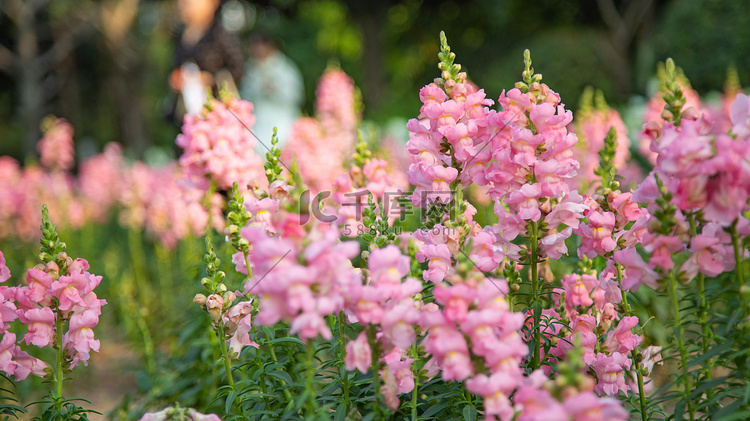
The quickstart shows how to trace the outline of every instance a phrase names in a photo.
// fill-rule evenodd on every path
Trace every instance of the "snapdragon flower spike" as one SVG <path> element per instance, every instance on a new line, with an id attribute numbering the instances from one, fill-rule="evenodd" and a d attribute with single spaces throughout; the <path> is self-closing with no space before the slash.
<path id="1" fill-rule="evenodd" d="M 257 141 L 249 129 L 254 125 L 253 104 L 234 98 L 228 98 L 223 101 L 212 99 L 202 113 L 193 115 L 186 115 L 181 134 L 176 139 L 176 144 L 184 150 L 179 162 L 186 170 L 188 177 L 199 179 L 208 178 L 216 183 L 217 187 L 223 189 L 230 189 L 233 183 L 237 182 L 244 189 L 251 181 L 263 179 L 262 159 L 253 151 Z"/>
<path id="2" fill-rule="evenodd" d="M 72 368 L 81 363 L 87 364 L 91 351 L 99 351 L 99 341 L 94 338 L 93 328 L 98 324 L 102 306 L 106 304 L 105 300 L 99 299 L 94 291 L 103 278 L 88 272 L 89 264 L 85 259 L 71 259 L 65 252 L 66 245 L 60 239 L 55 227 L 49 220 L 48 209 L 44 206 L 40 255 L 44 262 L 27 271 L 26 284 L 14 287 L 0 286 L 0 328 L 3 334 L 2 354 L 0 358 L 3 371 L 21 381 L 30 374 L 44 376 L 48 365 L 43 361 L 27 354 L 16 343 L 16 334 L 9 332 L 9 322 L 17 319 L 26 330 L 22 340 L 27 346 L 62 348 L 67 368 Z M 0 266 L 5 263 L 0 252 Z"/>
<path id="3" fill-rule="evenodd" d="M 587 87 L 582 94 L 581 107 L 575 118 L 575 131 L 579 140 L 573 150 L 581 165 L 576 178 L 582 190 L 588 193 L 592 193 L 601 176 L 601 172 L 608 172 L 607 167 L 600 167 L 600 155 L 605 152 L 609 157 L 612 166 L 618 169 L 625 179 L 643 179 L 639 169 L 630 163 L 630 142 L 628 136 L 628 130 L 618 112 L 607 105 L 601 91 L 594 92 L 593 88 Z M 607 138 L 611 136 L 615 136 L 617 140 L 616 144 L 608 144 Z"/>
<path id="4" fill-rule="evenodd" d="M 502 107 L 502 111 L 488 111 L 488 125 L 493 131 L 491 146 L 491 160 L 487 164 L 486 178 L 488 182 L 490 196 L 496 201 L 495 212 L 499 219 L 493 229 L 499 246 L 504 247 L 518 235 L 529 236 L 528 225 L 534 223 L 538 224 L 536 234 L 541 258 L 547 257 L 558 258 L 568 252 L 564 242 L 579 226 L 579 221 L 588 207 L 583 203 L 583 199 L 571 186 L 580 166 L 571 149 L 577 142 L 576 134 L 568 132 L 567 127 L 572 120 L 572 113 L 564 108 L 559 96 L 541 81 L 542 75 L 534 73 L 527 50 L 525 57 L 524 81 L 516 84 L 516 88 L 502 93 L 498 101 Z M 508 257 L 519 259 L 524 257 L 513 254 Z"/>
<path id="5" fill-rule="evenodd" d="M 204 257 L 207 267 L 207 276 L 200 281 L 211 295 L 196 294 L 193 301 L 204 309 L 209 315 L 219 336 L 223 333 L 224 337 L 219 338 L 229 344 L 228 358 L 239 358 L 240 353 L 245 346 L 260 347 L 257 343 L 252 340 L 249 335 L 252 331 L 252 318 L 251 313 L 253 309 L 252 297 L 245 301 L 239 301 L 235 303 L 237 296 L 242 294 L 229 291 L 224 283 L 225 273 L 219 269 L 220 261 L 217 257 L 210 238 L 206 236 L 206 243 L 207 253 Z"/>
<path id="6" fill-rule="evenodd" d="M 37 145 L 37 149 L 40 155 L 40 161 L 44 167 L 54 172 L 67 171 L 73 167 L 75 156 L 75 151 L 73 141 L 73 127 L 64 119 L 58 119 L 53 116 L 49 116 L 42 121 L 42 129 L 44 136 Z"/>
<path id="7" fill-rule="evenodd" d="M 750 160 L 750 145 L 743 129 L 742 109 L 747 107 L 748 96 L 737 95 L 732 106 L 735 111 L 730 117 L 733 132 L 715 134 L 714 123 L 697 113 L 682 112 L 679 124 L 667 122 L 659 132 L 654 134 L 652 148 L 657 155 L 655 168 L 634 194 L 633 200 L 648 202 L 653 218 L 647 225 L 648 231 L 643 237 L 643 248 L 652 254 L 648 266 L 661 272 L 674 269 L 673 254 L 688 249 L 692 257 L 677 270 L 681 280 L 688 281 L 700 273 L 713 276 L 734 266 L 734 257 L 728 251 L 732 240 L 726 235 L 716 235 L 720 229 L 728 230 L 734 223 L 738 231 L 747 230 L 748 223 L 742 212 L 747 210 L 747 200 L 750 196 L 750 172 L 747 165 Z M 714 239 L 707 239 L 708 232 Z M 690 230 L 690 220 L 694 225 Z"/>
<path id="8" fill-rule="evenodd" d="M 281 155 L 281 160 L 285 162 L 297 162 L 301 180 L 314 191 L 327 190 L 338 176 L 343 172 L 346 158 L 353 150 L 357 137 L 357 128 L 360 118 L 356 98 L 354 81 L 339 68 L 328 68 L 320 78 L 316 91 L 315 117 L 301 117 L 292 126 L 288 141 Z M 325 148 L 320 147 L 322 141 L 326 144 Z"/>

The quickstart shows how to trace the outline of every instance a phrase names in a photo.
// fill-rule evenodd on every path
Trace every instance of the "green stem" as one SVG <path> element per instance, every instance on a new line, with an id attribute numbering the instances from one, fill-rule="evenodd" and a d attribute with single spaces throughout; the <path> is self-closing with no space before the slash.
<path id="1" fill-rule="evenodd" d="M 677 281 L 673 270 L 669 276 L 668 280 L 673 307 L 675 328 L 675 332 L 679 350 L 682 369 L 682 375 L 684 391 L 684 396 L 687 403 L 691 421 L 695 420 L 695 410 L 692 401 L 688 398 L 691 391 L 691 380 L 687 365 L 687 352 L 684 341 L 684 334 L 679 307 L 679 301 L 677 295 Z"/>
<path id="2" fill-rule="evenodd" d="M 373 373 L 373 384 L 375 392 L 375 410 L 377 414 L 380 414 L 381 396 L 379 380 L 379 351 L 376 336 L 376 331 L 375 327 L 371 325 L 368 333 L 368 337 L 371 349 L 371 355 L 372 357 L 371 362 Z"/>
<path id="3" fill-rule="evenodd" d="M 744 294 L 745 279 L 744 278 L 744 266 L 742 256 L 742 250 L 740 242 L 739 234 L 737 230 L 737 219 L 731 224 L 730 230 L 734 251 L 736 275 L 739 287 L 740 295 L 740 299 L 744 317 L 748 318 L 748 310 Z"/>
<path id="4" fill-rule="evenodd" d="M 531 221 L 529 225 L 531 237 L 530 238 L 530 251 L 529 258 L 531 282 L 532 294 L 532 304 L 534 336 L 535 336 L 532 364 L 532 369 L 538 369 L 541 364 L 541 344 L 542 340 L 541 329 L 541 313 L 538 309 L 539 295 L 539 281 L 537 259 L 538 261 L 538 227 L 537 222 Z"/>
<path id="5" fill-rule="evenodd" d="M 228 351 L 225 338 L 224 326 L 222 320 L 217 323 L 217 334 L 219 342 L 221 353 L 221 357 L 224 361 L 224 365 L 227 376 L 227 380 L 231 389 L 234 391 L 235 387 L 231 367 L 231 360 Z"/>
<path id="6" fill-rule="evenodd" d="M 639 361 L 639 355 L 635 348 L 631 352 L 631 357 L 635 366 L 634 368 L 637 376 L 639 398 L 641 419 L 643 421 L 648 421 L 647 404 L 644 390 L 643 373 L 641 369 L 641 361 Z M 617 281 L 621 291 L 622 301 L 625 315 L 629 317 L 633 315 L 627 299 L 627 293 L 622 287 L 622 268 L 620 264 L 616 264 L 617 274 Z"/>
<path id="7" fill-rule="evenodd" d="M 415 342 L 412 346 L 412 357 L 414 360 L 413 364 L 414 376 L 414 387 L 412 393 L 412 400 L 411 417 L 412 421 L 417 421 L 417 403 L 419 383 L 420 376 L 419 359 L 419 355 L 417 345 Z"/>
<path id="8" fill-rule="evenodd" d="M 307 376 L 306 381 L 306 391 L 308 398 L 307 404 L 308 406 L 308 416 L 312 416 L 318 408 L 317 400 L 316 399 L 313 381 L 314 379 L 314 373 L 313 360 L 315 348 L 311 340 L 307 345 L 307 363 L 306 372 Z"/>
<path id="9" fill-rule="evenodd" d="M 279 364 L 275 351 L 273 344 L 268 343 L 267 346 L 271 357 L 274 364 L 277 365 Z M 287 387 L 282 387 L 282 390 L 285 397 L 285 402 L 291 402 L 292 398 L 291 394 Z M 270 338 L 267 333 L 265 335 L 268 341 L 270 341 Z M 279 380 L 282 382 L 282 386 L 286 386 L 286 384 L 283 380 Z"/>
<path id="10" fill-rule="evenodd" d="M 349 389 L 348 378 L 349 374 L 345 367 L 346 355 L 345 339 L 344 330 L 345 322 L 344 317 L 344 313 L 343 311 L 338 314 L 338 321 L 339 327 L 338 332 L 339 338 L 338 336 L 341 358 L 340 371 L 343 366 L 344 375 L 341 380 L 342 384 L 344 400 L 346 408 L 346 414 L 348 415 L 350 408 L 349 393 Z"/>
<path id="11" fill-rule="evenodd" d="M 207 231 L 211 230 L 213 213 L 211 212 L 212 198 L 216 190 L 216 182 L 212 179 L 210 183 L 209 189 L 204 197 L 203 201 L 203 205 L 206 210 L 208 214 L 208 219 L 206 227 Z"/>
<path id="12" fill-rule="evenodd" d="M 699 272 L 697 276 L 698 287 L 699 307 L 698 321 L 701 328 L 702 336 L 701 344 L 703 353 L 707 353 L 710 347 L 711 339 L 711 333 L 707 322 L 708 306 L 706 298 L 705 278 L 704 274 Z M 691 239 L 697 236 L 697 227 L 695 213 L 690 211 L 687 215 L 687 219 L 689 223 L 689 232 Z M 710 380 L 713 362 L 712 359 L 708 359 L 702 370 L 704 380 Z M 707 396 L 711 399 L 713 395 L 713 389 L 708 389 Z"/>
<path id="13" fill-rule="evenodd" d="M 62 409 L 62 396 L 64 375 L 63 366 L 63 361 L 64 357 L 62 340 L 64 328 L 64 323 L 61 312 L 57 310 L 56 315 L 56 328 L 57 340 L 55 344 L 55 348 L 57 352 L 56 359 L 56 366 L 54 378 L 55 380 L 55 390 L 56 394 L 55 399 L 55 407 L 58 414 Z"/>

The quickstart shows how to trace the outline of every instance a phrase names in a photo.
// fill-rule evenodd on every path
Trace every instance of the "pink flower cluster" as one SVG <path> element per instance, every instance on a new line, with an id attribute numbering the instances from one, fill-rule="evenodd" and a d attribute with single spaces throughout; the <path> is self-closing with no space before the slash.
<path id="1" fill-rule="evenodd" d="M 541 371 L 535 371 L 522 383 L 514 396 L 514 401 L 520 408 L 520 412 L 515 420 L 520 421 L 566 421 L 570 420 L 593 421 L 624 421 L 629 419 L 628 413 L 615 398 L 598 398 L 585 383 L 578 388 L 566 388 L 562 394 L 562 399 L 555 397 L 554 390 L 556 386 L 553 382 L 547 379 Z"/>
<path id="2" fill-rule="evenodd" d="M 746 95 L 738 94 L 730 108 L 731 132 L 727 134 L 712 134 L 712 123 L 705 114 L 701 116 L 685 110 L 679 126 L 671 122 L 665 123 L 663 129 L 650 131 L 648 123 L 644 128 L 651 137 L 653 150 L 657 153 L 656 166 L 650 175 L 639 187 L 634 196 L 635 200 L 648 203 L 651 211 L 657 206 L 654 201 L 662 194 L 657 186 L 656 177 L 660 179 L 671 198 L 670 204 L 677 208 L 670 234 L 659 233 L 655 230 L 660 224 L 649 224 L 649 232 L 643 236 L 643 246 L 651 255 L 650 267 L 668 271 L 674 268 L 673 255 L 686 250 L 692 254 L 679 270 L 689 279 L 700 272 L 711 277 L 734 267 L 731 238 L 727 231 L 733 223 L 741 235 L 750 234 L 750 223 L 743 215 L 750 197 L 750 121 L 749 117 L 750 99 Z M 690 220 L 699 210 L 701 216 L 695 233 L 689 232 Z"/>
<path id="3" fill-rule="evenodd" d="M 297 120 L 292 128 L 281 158 L 285 162 L 297 161 L 299 173 L 305 184 L 315 191 L 326 190 L 344 170 L 345 160 L 350 156 L 357 136 L 357 126 L 360 121 L 355 109 L 355 87 L 352 79 L 339 69 L 327 69 L 320 79 L 316 93 L 316 117 L 304 117 Z"/>
<path id="4" fill-rule="evenodd" d="M 282 320 L 290 323 L 290 333 L 299 335 L 302 340 L 307 341 L 319 335 L 327 339 L 331 339 L 331 332 L 324 317 L 341 311 L 344 307 L 346 294 L 359 279 L 349 259 L 359 254 L 359 245 L 355 242 L 339 242 L 340 232 L 334 225 L 311 223 L 309 229 L 299 225 L 299 216 L 287 215 L 293 219 L 285 217 L 283 211 L 272 215 L 267 209 L 258 209 L 253 215 L 254 220 L 241 233 L 250 243 L 252 247 L 248 257 L 253 269 L 253 275 L 245 285 L 245 292 L 258 295 L 259 311 L 255 320 L 258 324 L 270 326 Z M 272 203 L 274 199 L 263 199 Z"/>
<path id="5" fill-rule="evenodd" d="M 257 141 L 250 130 L 255 122 L 255 117 L 252 113 L 253 105 L 246 101 L 232 98 L 224 101 L 212 100 L 202 114 L 186 115 L 182 129 L 182 134 L 178 135 L 175 143 L 184 150 L 179 162 L 186 170 L 186 176 L 201 180 L 207 178 L 215 182 L 219 189 L 231 189 L 233 183 L 237 182 L 242 189 L 254 181 L 262 182 L 264 178 L 263 159 L 254 152 Z"/>
<path id="6" fill-rule="evenodd" d="M 653 149 L 653 133 L 661 129 L 670 116 L 664 114 L 664 110 L 666 103 L 663 97 L 664 91 L 658 90 L 652 97 L 646 106 L 643 117 L 644 125 L 644 129 L 639 138 L 638 152 L 652 164 L 656 164 L 656 150 Z M 682 76 L 677 82 L 682 89 L 686 100 L 684 108 L 689 109 L 688 114 L 692 116 L 699 115 L 706 111 L 697 92 L 690 87 L 689 81 Z"/>
<path id="7" fill-rule="evenodd" d="M 465 380 L 468 391 L 485 398 L 485 415 L 491 420 L 496 416 L 503 420 L 513 419 L 514 410 L 509 397 L 523 379 L 522 365 L 528 352 L 528 347 L 519 333 L 524 321 L 524 314 L 509 311 L 505 296 L 508 292 L 506 282 L 497 279 L 485 278 L 475 271 L 476 276 L 464 280 L 454 276 L 449 284 L 445 282 L 434 286 L 435 303 L 424 305 L 420 325 L 426 330 L 425 349 L 432 357 L 433 363 L 441 370 L 443 380 Z M 486 368 L 486 372 L 478 371 L 478 362 Z"/>
<path id="8" fill-rule="evenodd" d="M 408 357 L 408 349 L 415 343 L 417 335 L 415 325 L 420 317 L 420 312 L 413 297 L 422 291 L 422 283 L 413 278 L 404 279 L 410 271 L 410 259 L 403 255 L 397 246 L 390 245 L 382 249 L 373 250 L 368 259 L 369 277 L 364 284 L 360 282 L 353 283 L 346 297 L 346 311 L 351 322 L 358 322 L 375 332 L 379 348 L 384 351 L 380 359 L 385 365 L 380 372 L 385 385 L 384 394 L 388 406 L 395 410 L 399 405 L 398 394 L 411 392 L 414 387 L 414 376 L 411 366 L 414 360 Z M 357 339 L 348 343 L 346 349 L 346 366 L 348 370 L 357 369 L 363 373 L 367 372 L 372 363 L 372 352 L 366 331 L 362 331 Z"/>
<path id="9" fill-rule="evenodd" d="M 412 199 L 414 206 L 424 206 L 435 202 L 446 203 L 452 200 L 451 185 L 457 179 L 465 186 L 473 183 L 479 186 L 487 186 L 490 197 L 496 201 L 495 212 L 500 222 L 484 235 L 494 245 L 487 250 L 503 250 L 502 254 L 496 253 L 498 263 L 505 255 L 520 258 L 520 248 L 511 242 L 519 235 L 527 235 L 527 227 L 536 223 L 541 256 L 555 258 L 567 253 L 565 241 L 578 226 L 582 213 L 586 208 L 580 195 L 570 189 L 569 184 L 579 166 L 571 150 L 578 138 L 566 130 L 572 119 L 572 113 L 565 110 L 558 95 L 545 85 L 537 83 L 526 94 L 517 88 L 501 95 L 498 101 L 504 109 L 499 112 L 488 108 L 492 101 L 485 99 L 485 93 L 462 80 L 451 89 L 451 99 L 438 85 L 430 84 L 419 91 L 423 104 L 419 120 L 409 121 L 410 139 L 406 146 L 414 160 L 409 170 L 410 182 L 416 186 Z M 426 244 L 430 249 L 424 257 L 437 258 L 438 247 Z M 490 272 L 494 267 L 488 266 L 482 269 Z"/>
<path id="10" fill-rule="evenodd" d="M 121 225 L 134 229 L 143 229 L 162 244 L 169 248 L 174 247 L 179 240 L 192 236 L 200 236 L 205 232 L 210 218 L 214 226 L 221 230 L 224 218 L 221 212 L 221 198 L 219 194 L 211 195 L 210 211 L 206 210 L 204 201 L 206 189 L 204 185 L 195 185 L 185 178 L 183 170 L 177 166 L 151 167 L 137 161 L 133 166 L 123 171 L 120 180 L 122 188 L 118 199 L 121 206 L 119 217 Z"/>
<path id="11" fill-rule="evenodd" d="M 58 171 L 48 173 L 39 167 L 31 166 L 23 168 L 13 159 L 9 157 L 0 157 L 0 183 L 3 187 L 0 191 L 0 239 L 9 237 L 16 238 L 29 242 L 35 240 L 38 233 L 38 219 L 36 215 L 43 204 L 47 204 L 50 208 L 52 217 L 62 226 L 69 226 L 75 228 L 81 227 L 87 219 L 90 207 L 81 196 L 76 185 L 76 181 L 70 174 Z"/>
<path id="12" fill-rule="evenodd" d="M 423 104 L 418 119 L 411 119 L 407 125 L 411 135 L 406 147 L 413 161 L 407 172 L 409 182 L 416 187 L 410 199 L 415 206 L 425 206 L 435 202 L 446 203 L 451 201 L 451 184 L 459 177 L 459 169 L 463 169 L 461 183 L 467 185 L 473 182 L 484 186 L 481 179 L 486 175 L 484 169 L 490 157 L 488 150 L 484 150 L 493 133 L 492 128 L 488 120 L 488 107 L 494 102 L 486 98 L 483 90 L 477 90 L 474 85 L 463 80 L 453 86 L 449 96 L 444 89 L 433 83 L 422 88 L 420 92 L 420 98 Z"/>
<path id="13" fill-rule="evenodd" d="M 616 285 L 605 288 L 607 281 L 600 283 L 594 274 L 572 274 L 564 276 L 558 298 L 559 308 L 563 310 L 562 315 L 553 310 L 546 310 L 544 324 L 548 327 L 543 331 L 552 339 L 551 335 L 557 336 L 557 345 L 550 350 L 550 355 L 563 361 L 571 350 L 575 348 L 582 352 L 582 361 L 585 369 L 594 371 L 597 381 L 594 391 L 599 395 L 618 396 L 621 391 L 627 395 L 628 391 L 638 392 L 637 387 L 626 383 L 630 380 L 628 373 L 634 363 L 629 355 L 642 342 L 642 338 L 631 331 L 638 325 L 638 318 L 633 316 L 619 317 L 616 305 L 621 300 L 620 291 Z M 657 357 L 651 348 L 649 358 L 644 358 L 645 365 L 651 357 L 651 367 Z"/>
<path id="14" fill-rule="evenodd" d="M 75 158 L 75 152 L 73 140 L 73 127 L 64 119 L 60 119 L 50 116 L 43 120 L 42 124 L 44 133 L 44 137 L 40 141 L 37 146 L 38 151 L 40 155 L 40 161 L 43 167 L 53 172 L 62 172 L 70 170 L 73 166 Z"/>
<path id="15" fill-rule="evenodd" d="M 42 348 L 58 343 L 62 345 L 70 369 L 81 363 L 86 365 L 92 351 L 99 351 L 99 341 L 94 339 L 93 329 L 98 323 L 102 305 L 106 304 L 105 300 L 98 299 L 94 290 L 99 284 L 102 278 L 88 272 L 89 266 L 88 261 L 81 259 L 72 260 L 68 257 L 62 269 L 54 262 L 29 269 L 26 278 L 26 285 L 13 287 L 0 286 L 0 330 L 4 334 L 0 348 L 0 370 L 20 380 L 24 379 L 30 374 L 44 376 L 47 365 L 44 361 L 30 356 L 17 345 L 15 333 L 8 331 L 11 322 L 18 319 L 27 330 L 22 339 L 27 346 L 33 345 Z M 11 276 L 0 251 L 0 279 L 3 283 Z M 67 328 L 64 332 L 58 330 L 58 325 Z"/>

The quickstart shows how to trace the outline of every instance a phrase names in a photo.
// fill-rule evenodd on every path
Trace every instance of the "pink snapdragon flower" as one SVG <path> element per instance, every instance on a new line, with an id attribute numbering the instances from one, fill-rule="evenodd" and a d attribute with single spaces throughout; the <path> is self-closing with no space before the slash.
<path id="1" fill-rule="evenodd" d="M 598 379 L 595 390 L 598 395 L 618 396 L 620 390 L 627 395 L 628 387 L 625 382 L 624 372 L 630 369 L 631 364 L 631 360 L 624 355 L 618 352 L 614 352 L 610 356 L 602 353 L 596 355 L 596 360 L 593 367 Z"/>
<path id="2" fill-rule="evenodd" d="M 540 184 L 524 184 L 520 189 L 512 192 L 505 202 L 509 204 L 513 204 L 517 208 L 519 217 L 524 220 L 539 221 L 541 214 L 537 200 L 541 197 L 542 193 Z"/>
<path id="3" fill-rule="evenodd" d="M 634 350 L 642 340 L 641 337 L 632 333 L 632 329 L 638 325 L 638 318 L 634 316 L 629 316 L 621 319 L 616 328 L 609 333 L 603 345 L 603 349 L 605 349 L 609 352 L 615 352 L 625 355 L 630 351 Z"/>
<path id="4" fill-rule="evenodd" d="M 617 244 L 611 236 L 615 227 L 615 215 L 611 212 L 599 212 L 591 210 L 585 215 L 588 220 L 588 225 L 580 225 L 576 233 L 581 236 L 581 246 L 578 251 L 579 257 L 585 255 L 590 258 L 600 255 L 604 255 L 612 251 L 616 248 Z"/>
<path id="5" fill-rule="evenodd" d="M 381 322 L 384 337 L 387 341 L 400 348 L 407 349 L 413 344 L 416 339 L 416 333 L 413 325 L 419 321 L 420 315 L 419 310 L 415 307 L 413 299 L 406 298 L 395 303 L 385 312 Z"/>
<path id="6" fill-rule="evenodd" d="M 315 117 L 302 117 L 295 122 L 290 132 L 288 141 L 283 150 L 281 158 L 284 162 L 297 161 L 299 173 L 304 183 L 316 191 L 329 189 L 332 183 L 344 171 L 344 163 L 352 150 L 357 138 L 356 130 L 360 118 L 356 111 L 355 90 L 354 81 L 343 70 L 330 68 L 326 70 L 320 79 L 316 90 Z M 325 143 L 325 148 L 320 148 L 321 142 Z"/>
<path id="7" fill-rule="evenodd" d="M 73 367 L 79 362 L 83 362 L 86 366 L 90 351 L 99 351 L 100 341 L 94 339 L 94 335 L 93 328 L 99 323 L 99 316 L 93 310 L 85 310 L 80 314 L 74 314 L 70 320 L 70 330 L 65 336 L 63 342 L 66 349 L 74 355 L 74 362 L 70 365 Z"/>
<path id="8" fill-rule="evenodd" d="M 564 409 L 570 418 L 577 421 L 624 421 L 628 420 L 628 412 L 621 406 L 620 402 L 616 399 L 606 397 L 602 398 L 598 397 L 590 392 L 583 392 L 577 395 L 568 397 L 563 404 Z"/>
<path id="9" fill-rule="evenodd" d="M 356 340 L 348 342 L 346 348 L 346 358 L 345 363 L 347 370 L 352 371 L 356 368 L 365 375 L 367 373 L 372 363 L 371 354 L 371 349 L 365 332 L 361 332 L 358 336 Z"/>
<path id="10" fill-rule="evenodd" d="M 401 280 L 409 273 L 410 267 L 410 262 L 408 257 L 403 255 L 397 246 L 390 245 L 382 249 L 377 249 L 372 252 L 368 260 L 368 264 L 373 285 L 379 289 L 386 291 L 389 295 L 401 289 Z"/>
<path id="11" fill-rule="evenodd" d="M 614 251 L 613 257 L 616 262 L 624 267 L 622 283 L 622 289 L 629 291 L 636 291 L 643 284 L 650 288 L 655 289 L 658 287 L 658 281 L 660 276 L 649 267 L 637 252 L 633 246 L 628 248 Z"/>
<path id="12" fill-rule="evenodd" d="M 229 346 L 231 353 L 238 356 L 245 346 L 252 346 L 259 349 L 259 345 L 250 338 L 249 334 L 252 330 L 252 317 L 251 313 L 253 309 L 252 301 L 241 301 L 233 306 L 223 314 L 223 319 L 227 334 L 232 335 L 229 341 Z"/>
<path id="13" fill-rule="evenodd" d="M 23 312 L 19 312 L 21 322 L 27 325 L 27 332 L 24 336 L 24 340 L 27 345 L 32 344 L 41 348 L 47 346 L 53 341 L 55 325 L 55 315 L 51 309 L 47 307 L 40 308 L 33 308 Z"/>
<path id="14" fill-rule="evenodd" d="M 499 416 L 501 420 L 508 421 L 512 419 L 514 414 L 514 409 L 508 397 L 518 385 L 518 381 L 504 373 L 497 373 L 489 376 L 481 374 L 471 378 L 466 381 L 466 388 L 472 393 L 484 397 L 485 414 Z"/>
<path id="15" fill-rule="evenodd" d="M 594 303 L 590 295 L 593 289 L 598 285 L 598 281 L 593 275 L 585 274 L 581 275 L 571 274 L 563 276 L 562 285 L 566 293 L 565 298 L 566 307 L 573 308 L 580 306 L 587 307 Z"/>
<path id="16" fill-rule="evenodd" d="M 720 239 L 701 234 L 692 238 L 689 250 L 691 254 L 687 261 L 682 265 L 681 270 L 685 275 L 688 280 L 693 278 L 700 272 L 710 277 L 715 277 L 724 271 L 724 265 L 719 251 L 720 245 Z"/>
<path id="17" fill-rule="evenodd" d="M 437 283 L 443 280 L 451 269 L 452 265 L 451 258 L 451 253 L 446 244 L 426 244 L 416 255 L 416 259 L 421 263 L 428 261 L 428 270 L 423 272 L 423 276 L 424 280 Z"/>
<path id="18" fill-rule="evenodd" d="M 9 269 L 6 265 L 6 261 L 1 251 L 0 254 L 0 283 L 3 283 L 7 281 L 11 277 L 11 273 Z"/>
<path id="19" fill-rule="evenodd" d="M 353 288 L 361 277 L 353 270 L 350 259 L 360 251 L 356 242 L 339 242 L 339 229 L 329 225 L 316 224 L 310 227 L 311 232 L 302 232 L 303 238 L 284 237 L 284 230 L 280 231 L 281 237 L 269 237 L 264 228 L 248 227 L 242 230 L 242 234 L 253 247 L 248 259 L 254 267 L 253 277 L 245 283 L 245 292 L 258 294 L 259 310 L 254 322 L 263 325 L 272 325 L 283 319 L 291 323 L 290 333 L 299 333 L 300 338 L 305 341 L 315 337 L 319 334 L 325 338 L 331 338 L 331 331 L 323 317 L 343 310 L 346 302 L 346 292 Z"/>
<path id="20" fill-rule="evenodd" d="M 736 136 L 738 140 L 747 140 L 750 136 L 750 96 L 740 93 L 736 95 L 736 96 L 731 106 L 730 113 L 732 125 L 732 133 Z"/>

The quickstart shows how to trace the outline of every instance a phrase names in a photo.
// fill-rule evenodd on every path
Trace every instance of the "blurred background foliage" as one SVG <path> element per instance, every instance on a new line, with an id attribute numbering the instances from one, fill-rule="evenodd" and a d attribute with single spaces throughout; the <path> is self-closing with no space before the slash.
<path id="1" fill-rule="evenodd" d="M 451 45 L 470 77 L 493 98 L 520 78 L 522 50 L 531 49 L 535 67 L 573 110 L 584 85 L 602 89 L 610 105 L 623 106 L 635 96 L 650 95 L 657 62 L 672 56 L 700 93 L 722 89 L 728 68 L 736 67 L 741 83 L 750 80 L 750 9 L 740 0 L 538 0 L 531 6 L 524 0 L 363 1 L 359 0 L 225 0 L 222 6 L 225 25 L 236 31 L 248 55 L 248 37 L 258 30 L 269 32 L 281 42 L 282 50 L 301 66 L 306 89 L 305 112 L 312 113 L 316 80 L 327 65 L 336 64 L 352 76 L 362 91 L 365 119 L 384 125 L 390 121 L 412 117 L 419 108 L 418 89 L 437 75 L 438 32 L 445 30 Z M 50 112 L 73 123 L 79 155 L 90 155 L 112 140 L 122 142 L 132 156 L 140 158 L 153 145 L 174 156 L 174 138 L 180 128 L 164 119 L 172 96 L 167 81 L 173 63 L 173 34 L 179 24 L 173 1 L 111 0 L 0 0 L 0 155 L 11 155 L 21 160 L 34 159 L 34 145 L 40 137 L 39 120 Z"/>

